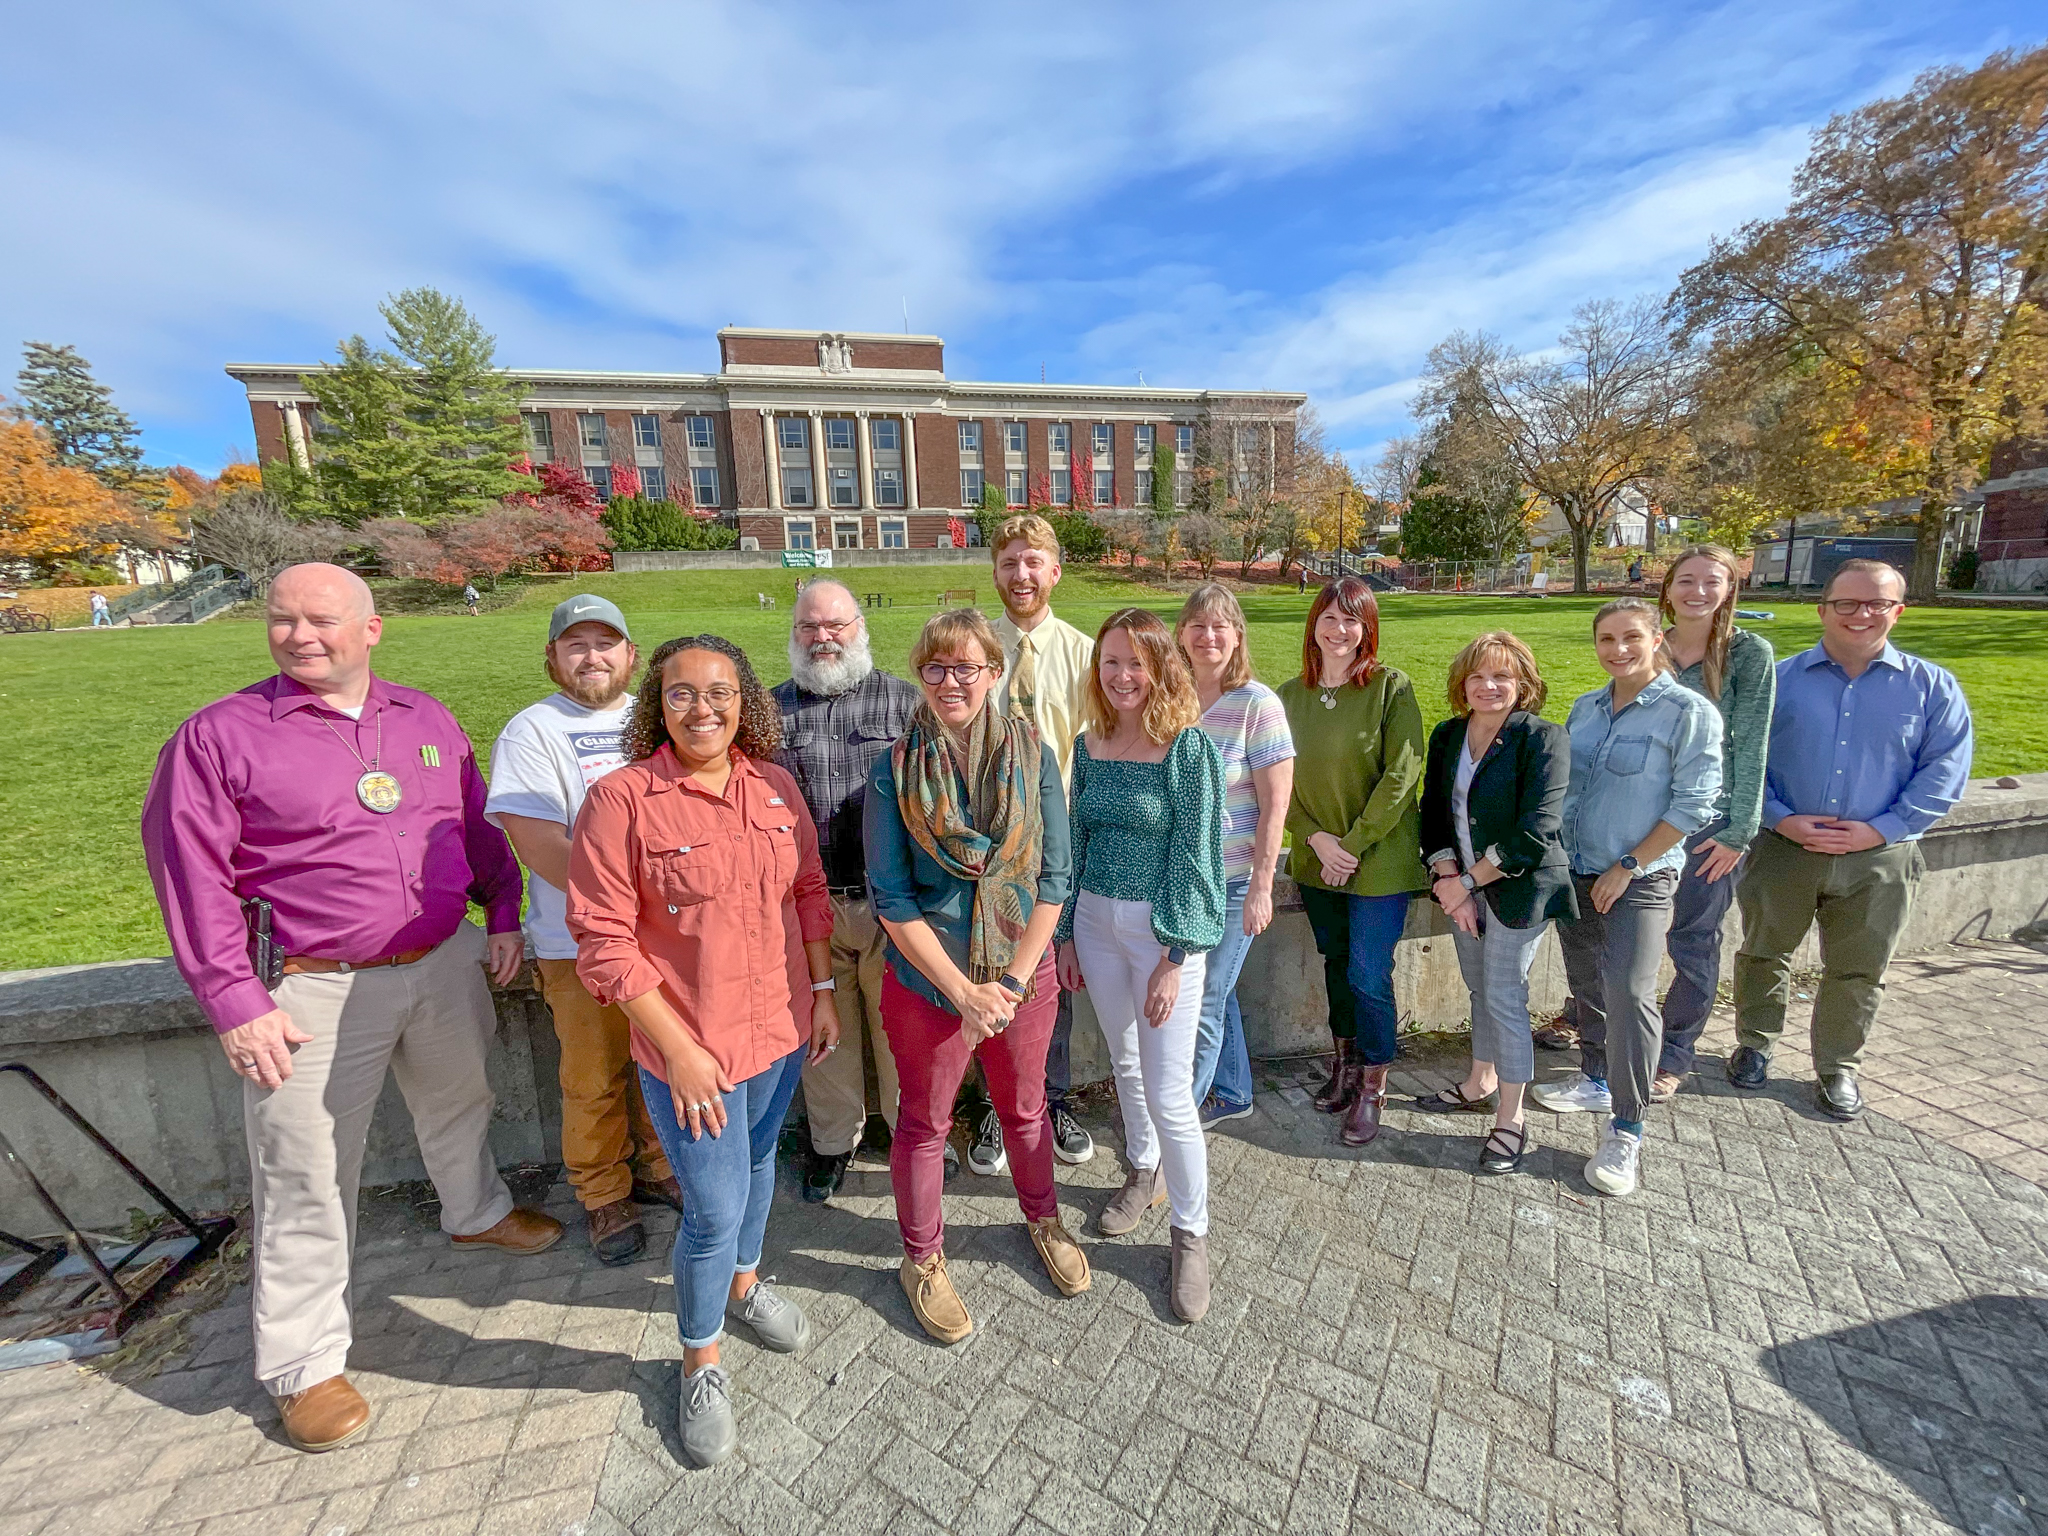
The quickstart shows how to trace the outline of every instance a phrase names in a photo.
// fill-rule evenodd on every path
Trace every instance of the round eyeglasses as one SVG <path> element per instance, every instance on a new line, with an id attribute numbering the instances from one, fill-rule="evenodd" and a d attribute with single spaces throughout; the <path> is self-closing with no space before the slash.
<path id="1" fill-rule="evenodd" d="M 700 700 L 716 712 L 722 713 L 731 708 L 740 696 L 739 690 L 721 685 L 701 691 L 691 687 L 678 685 L 664 691 L 663 698 L 668 708 L 679 713 L 686 712 L 695 707 Z"/>
<path id="2" fill-rule="evenodd" d="M 986 664 L 955 664 L 929 663 L 919 668 L 919 675 L 925 684 L 936 687 L 943 685 L 949 676 L 960 685 L 972 685 L 983 672 L 993 670 Z"/>

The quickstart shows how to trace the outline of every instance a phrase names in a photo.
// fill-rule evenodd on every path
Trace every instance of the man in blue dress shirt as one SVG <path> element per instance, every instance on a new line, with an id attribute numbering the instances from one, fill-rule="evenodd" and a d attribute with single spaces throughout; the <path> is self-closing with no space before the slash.
<path id="1" fill-rule="evenodd" d="M 1810 1020 L 1818 1107 L 1833 1118 L 1851 1120 L 1863 1110 L 1855 1072 L 1882 998 L 1886 969 L 1908 919 L 1924 863 L 1917 842 L 1964 794 L 1972 758 L 1972 724 L 1961 686 L 1948 670 L 1893 648 L 1888 638 L 1904 607 L 1904 578 L 1882 561 L 1850 560 L 1837 569 L 1823 590 L 1821 644 L 1778 663 L 1762 825 L 1738 891 L 1744 930 L 1735 977 L 1738 1046 L 1728 1061 L 1729 1080 L 1740 1089 L 1765 1086 L 1770 1051 L 1784 1029 L 1794 954 L 1817 918 L 1821 928 L 1824 970 Z"/>

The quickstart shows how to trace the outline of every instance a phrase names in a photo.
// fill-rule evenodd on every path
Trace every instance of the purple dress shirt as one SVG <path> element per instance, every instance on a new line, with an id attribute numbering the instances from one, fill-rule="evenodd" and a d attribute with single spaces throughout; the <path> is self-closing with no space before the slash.
<path id="1" fill-rule="evenodd" d="M 472 899 L 487 910 L 490 933 L 518 931 L 521 891 L 518 866 L 504 834 L 485 819 L 486 788 L 469 740 L 447 708 L 425 693 L 372 678 L 359 722 L 320 703 L 316 695 L 280 673 L 207 706 L 181 725 L 161 750 L 141 816 L 144 851 L 178 967 L 218 1032 L 236 1028 L 272 1010 L 276 1004 L 251 967 L 242 899 L 263 898 L 273 905 L 273 935 L 287 954 L 362 962 L 444 942 L 456 931 Z M 356 783 L 371 762 L 401 783 L 402 803 L 388 815 L 368 810 L 356 796 Z"/>

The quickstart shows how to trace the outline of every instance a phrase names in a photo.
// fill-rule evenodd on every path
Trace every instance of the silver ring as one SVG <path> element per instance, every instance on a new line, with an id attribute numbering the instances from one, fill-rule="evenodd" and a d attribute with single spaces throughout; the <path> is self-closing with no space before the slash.
<path id="1" fill-rule="evenodd" d="M 711 1105 L 709 1101 L 701 1101 L 691 1106 L 701 1113 L 707 1113 Z"/>

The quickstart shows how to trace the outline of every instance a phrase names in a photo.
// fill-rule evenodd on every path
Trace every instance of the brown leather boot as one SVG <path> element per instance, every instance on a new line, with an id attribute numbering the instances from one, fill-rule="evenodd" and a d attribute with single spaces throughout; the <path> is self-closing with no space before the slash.
<path id="1" fill-rule="evenodd" d="M 495 1249 L 522 1255 L 536 1254 L 554 1245 L 562 1235 L 563 1229 L 560 1222 L 540 1211 L 522 1207 L 513 1210 L 498 1223 L 483 1232 L 466 1236 L 451 1234 L 450 1243 L 457 1248 Z"/>
<path id="2" fill-rule="evenodd" d="M 344 1376 L 334 1376 L 298 1393 L 277 1398 L 283 1428 L 294 1447 L 306 1452 L 321 1452 L 337 1448 L 352 1440 L 366 1428 L 372 1415 L 368 1403 Z"/>
<path id="3" fill-rule="evenodd" d="M 1354 1043 L 1346 1038 L 1336 1041 L 1331 1078 L 1313 1098 L 1316 1109 L 1325 1113 L 1339 1113 L 1346 1109 L 1356 1097 L 1359 1068 Z"/>
<path id="4" fill-rule="evenodd" d="M 1387 1065 L 1369 1066 L 1358 1067 L 1359 1088 L 1341 1127 L 1340 1140 L 1347 1146 L 1364 1146 L 1373 1141 L 1379 1133 L 1386 1096 L 1386 1085 L 1389 1069 Z"/>

